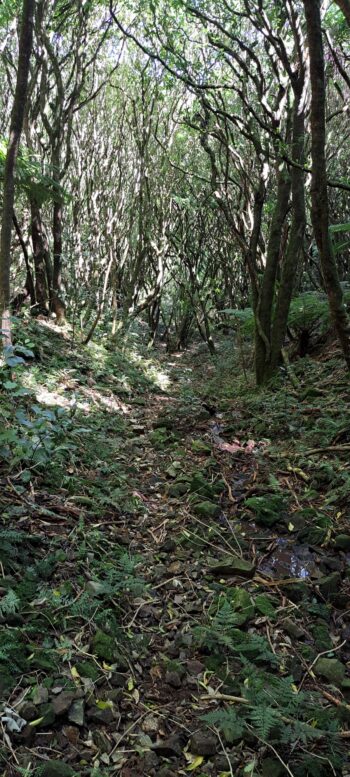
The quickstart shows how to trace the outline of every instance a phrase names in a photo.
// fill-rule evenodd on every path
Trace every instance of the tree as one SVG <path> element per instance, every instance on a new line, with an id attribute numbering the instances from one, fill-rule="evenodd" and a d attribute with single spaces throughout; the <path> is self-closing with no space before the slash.
<path id="1" fill-rule="evenodd" d="M 320 255 L 323 276 L 328 296 L 331 313 L 347 366 L 350 370 L 350 323 L 344 303 L 329 227 L 330 227 L 325 148 L 326 134 L 326 105 L 325 72 L 321 22 L 320 5 L 319 0 L 304 0 L 310 63 L 311 95 L 311 133 L 312 179 L 311 195 L 312 201 L 312 220 L 315 237 Z"/>
<path id="2" fill-rule="evenodd" d="M 0 318 L 4 345 L 11 344 L 10 305 L 10 275 L 11 253 L 11 239 L 14 207 L 15 189 L 15 171 L 25 111 L 30 61 L 33 37 L 34 0 L 23 0 L 23 4 L 19 44 L 18 63 L 16 85 L 11 116 L 9 139 L 4 172 L 3 197 L 3 206 L 1 226 L 0 263 Z"/>

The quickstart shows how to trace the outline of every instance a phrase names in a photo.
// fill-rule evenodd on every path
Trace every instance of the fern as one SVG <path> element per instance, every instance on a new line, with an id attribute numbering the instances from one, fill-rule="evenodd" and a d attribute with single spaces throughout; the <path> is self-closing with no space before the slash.
<path id="1" fill-rule="evenodd" d="M 20 601 L 15 592 L 11 589 L 9 589 L 5 596 L 0 600 L 0 615 L 3 616 L 15 613 L 19 609 Z"/>
<path id="2" fill-rule="evenodd" d="M 261 739 L 266 740 L 273 728 L 281 725 L 281 717 L 279 712 L 275 708 L 264 705 L 259 705 L 251 710 L 250 714 L 250 718 L 256 733 Z"/>
<path id="3" fill-rule="evenodd" d="M 209 726 L 217 728 L 223 735 L 227 743 L 232 743 L 242 736 L 245 727 L 243 719 L 238 716 L 235 710 L 231 708 L 220 709 L 210 712 L 200 718 Z"/>

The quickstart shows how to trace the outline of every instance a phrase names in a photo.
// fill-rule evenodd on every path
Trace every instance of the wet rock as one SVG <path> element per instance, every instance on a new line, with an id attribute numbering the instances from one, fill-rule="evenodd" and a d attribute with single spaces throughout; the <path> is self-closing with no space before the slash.
<path id="1" fill-rule="evenodd" d="M 52 704 L 55 715 L 59 716 L 64 714 L 68 711 L 72 704 L 74 700 L 75 696 L 74 692 L 70 691 L 65 691 L 60 693 L 57 697 L 53 699 Z"/>
<path id="2" fill-rule="evenodd" d="M 208 757 L 215 755 L 217 750 L 217 740 L 215 736 L 211 734 L 207 729 L 202 731 L 198 731 L 192 735 L 190 742 L 190 749 L 193 754 Z"/>
<path id="3" fill-rule="evenodd" d="M 350 535 L 344 534 L 340 534 L 335 537 L 334 543 L 334 547 L 337 549 L 345 551 L 350 551 Z"/>
<path id="4" fill-rule="evenodd" d="M 36 705 L 44 704 L 48 702 L 49 695 L 48 690 L 48 689 L 43 686 L 36 686 L 33 691 L 32 698 L 33 704 Z"/>
<path id="5" fill-rule="evenodd" d="M 316 675 L 323 677 L 329 682 L 335 686 L 340 687 L 342 683 L 345 678 L 345 667 L 340 660 L 336 659 L 329 659 L 324 657 L 320 657 L 314 667 L 314 671 Z"/>
<path id="6" fill-rule="evenodd" d="M 74 701 L 71 706 L 68 712 L 68 720 L 76 725 L 80 727 L 84 727 L 84 710 L 85 704 L 83 699 L 79 699 Z"/>
<path id="7" fill-rule="evenodd" d="M 40 777 L 71 777 L 75 774 L 74 769 L 67 764 L 61 761 L 49 760 L 51 761 L 41 762 L 40 765 Z"/>
<path id="8" fill-rule="evenodd" d="M 250 562 L 240 558 L 231 557 L 231 558 L 224 562 L 223 563 L 215 564 L 210 567 L 210 571 L 213 575 L 225 577 L 226 576 L 239 576 L 250 579 L 255 575 L 255 566 Z"/>
<path id="9" fill-rule="evenodd" d="M 336 571 L 329 575 L 322 578 L 318 581 L 318 587 L 321 594 L 326 598 L 333 594 L 337 593 L 341 584 L 341 577 L 340 572 Z"/>
<path id="10" fill-rule="evenodd" d="M 213 520 L 219 517 L 221 513 L 221 509 L 219 505 L 214 504 L 209 501 L 203 501 L 193 506 L 194 512 L 199 516 L 204 519 Z"/>

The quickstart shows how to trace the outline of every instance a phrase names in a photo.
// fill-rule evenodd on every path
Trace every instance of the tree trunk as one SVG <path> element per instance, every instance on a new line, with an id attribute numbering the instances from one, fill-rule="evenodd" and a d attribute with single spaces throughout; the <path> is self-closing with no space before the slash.
<path id="1" fill-rule="evenodd" d="M 329 210 L 325 148 L 326 135 L 325 106 L 326 97 L 324 60 L 320 8 L 319 0 L 304 0 L 310 63 L 311 95 L 311 134 L 312 180 L 311 194 L 312 200 L 312 220 L 314 233 L 320 256 L 322 271 L 329 302 L 331 314 L 347 366 L 350 370 L 350 326 L 343 300 L 343 296 L 329 230 Z"/>
<path id="2" fill-rule="evenodd" d="M 53 311 L 56 315 L 57 324 L 65 324 L 65 306 L 61 298 L 62 276 L 62 251 L 63 247 L 62 234 L 63 204 L 61 200 L 54 203 L 53 214 L 53 285 L 51 297 L 51 305 Z"/>
<path id="3" fill-rule="evenodd" d="M 349 25 L 350 25 L 350 0 L 335 0 L 335 1 L 344 14 L 346 18 Z"/>
<path id="4" fill-rule="evenodd" d="M 0 315 L 2 334 L 4 346 L 11 344 L 10 295 L 11 238 L 15 191 L 14 177 L 19 145 L 23 124 L 27 93 L 30 58 L 32 49 L 33 29 L 34 0 L 23 0 L 23 4 L 19 45 L 19 54 L 16 84 L 14 99 L 11 115 L 9 141 L 5 163 L 3 193 L 3 207 L 1 227 L 0 262 Z"/>
<path id="5" fill-rule="evenodd" d="M 299 166 L 294 166 L 291 173 L 292 187 L 292 202 L 293 214 L 290 234 L 282 269 L 280 285 L 276 303 L 271 336 L 271 354 L 267 377 L 273 373 L 280 362 L 282 350 L 287 330 L 289 310 L 304 240 L 306 221 L 304 176 L 303 166 L 304 162 L 305 126 L 305 119 L 303 107 L 303 81 L 295 95 L 295 99 L 293 111 L 293 140 L 292 147 L 293 159 Z"/>
<path id="6" fill-rule="evenodd" d="M 49 280 L 47 276 L 47 267 L 49 262 L 48 251 L 48 247 L 41 217 L 40 209 L 36 201 L 31 201 L 31 234 L 32 238 L 35 273 L 35 287 L 37 312 L 48 314 L 49 310 Z"/>
<path id="7" fill-rule="evenodd" d="M 255 337 L 255 368 L 257 385 L 261 385 L 264 381 L 266 376 L 266 366 L 270 360 L 271 348 L 271 325 L 275 288 L 277 270 L 280 252 L 282 228 L 286 218 L 288 210 L 291 183 L 289 175 L 285 168 L 282 168 L 279 173 L 277 191 L 277 198 L 271 221 L 267 251 L 266 265 L 259 295 L 258 305 L 255 311 L 256 328 Z"/>
<path id="8" fill-rule="evenodd" d="M 24 286 L 23 292 L 19 294 L 16 298 L 11 301 L 11 306 L 14 311 L 18 311 L 29 295 L 32 308 L 35 304 L 36 300 L 35 294 L 35 290 L 32 272 L 30 265 L 29 257 L 27 247 L 23 236 L 22 231 L 15 212 L 13 212 L 13 222 L 19 242 L 21 246 L 26 268 L 26 280 Z"/>

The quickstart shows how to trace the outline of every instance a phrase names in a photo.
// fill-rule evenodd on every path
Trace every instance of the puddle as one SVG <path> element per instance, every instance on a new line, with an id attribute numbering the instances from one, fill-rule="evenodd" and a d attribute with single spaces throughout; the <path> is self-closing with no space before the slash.
<path id="1" fill-rule="evenodd" d="M 277 546 L 269 557 L 265 559 L 260 567 L 261 571 L 272 575 L 279 578 L 288 577 L 293 577 L 301 579 L 320 577 L 321 573 L 315 561 L 315 555 L 310 549 L 308 545 L 297 545 L 286 539 L 280 538 L 277 542 Z"/>

